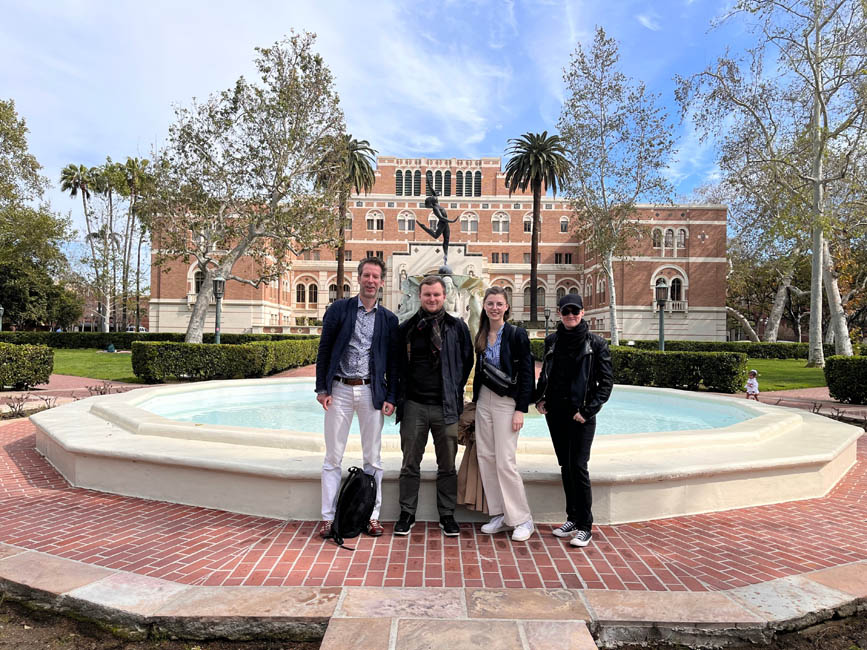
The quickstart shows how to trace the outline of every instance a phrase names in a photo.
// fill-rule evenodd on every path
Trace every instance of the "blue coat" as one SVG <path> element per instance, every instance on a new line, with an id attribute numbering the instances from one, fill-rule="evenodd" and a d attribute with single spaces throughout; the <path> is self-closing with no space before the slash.
<path id="1" fill-rule="evenodd" d="M 316 363 L 316 392 L 330 394 L 333 381 L 340 361 L 351 339 L 357 318 L 359 301 L 358 296 L 339 300 L 329 306 L 324 316 Z M 370 358 L 371 391 L 374 408 L 379 410 L 386 401 L 395 405 L 397 397 L 397 363 L 398 319 L 394 314 L 380 304 L 376 311 Z"/>

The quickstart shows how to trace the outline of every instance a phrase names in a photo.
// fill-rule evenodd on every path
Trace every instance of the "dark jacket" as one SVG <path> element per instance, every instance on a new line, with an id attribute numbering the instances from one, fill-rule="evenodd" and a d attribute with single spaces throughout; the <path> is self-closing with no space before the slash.
<path id="1" fill-rule="evenodd" d="M 352 337 L 358 313 L 359 301 L 358 296 L 351 298 L 338 300 L 329 306 L 324 316 L 316 363 L 316 392 L 331 393 L 331 387 L 341 359 Z M 375 409 L 381 409 L 384 401 L 395 404 L 397 399 L 397 369 L 398 319 L 394 314 L 383 306 L 379 305 L 376 312 L 370 357 L 370 370 L 372 401 Z"/>
<path id="2" fill-rule="evenodd" d="M 507 396 L 515 399 L 517 411 L 528 412 L 529 403 L 533 395 L 535 372 L 534 364 L 530 349 L 529 337 L 525 329 L 506 323 L 501 338 L 499 368 L 506 374 L 514 378 L 516 376 L 515 361 L 518 363 L 516 384 L 507 392 Z M 474 378 L 473 387 L 473 403 L 478 400 L 479 393 L 483 385 L 482 372 L 477 368 Z M 515 350 L 510 346 L 514 336 Z"/>
<path id="3" fill-rule="evenodd" d="M 596 334 L 588 333 L 587 341 L 575 361 L 570 390 L 570 402 L 573 409 L 572 415 L 578 411 L 588 421 L 596 415 L 610 396 L 613 386 L 613 369 L 610 352 L 607 342 Z M 556 347 L 557 331 L 545 338 L 545 350 L 542 367 L 533 400 L 537 403 L 545 397 L 554 357 L 558 352 Z"/>
<path id="4" fill-rule="evenodd" d="M 465 322 L 446 313 L 442 325 L 442 345 L 441 362 L 443 405 L 443 414 L 446 425 L 457 422 L 463 410 L 465 386 L 473 366 L 473 348 L 469 330 Z M 399 326 L 398 372 L 400 377 L 396 415 L 396 421 L 400 422 L 403 415 L 404 402 L 406 398 L 406 379 L 408 375 L 408 336 L 412 328 L 416 327 L 420 317 L 418 312 Z"/>

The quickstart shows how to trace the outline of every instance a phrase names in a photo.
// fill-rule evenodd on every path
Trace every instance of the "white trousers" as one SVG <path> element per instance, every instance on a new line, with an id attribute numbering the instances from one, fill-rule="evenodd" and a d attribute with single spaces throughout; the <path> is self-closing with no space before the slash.
<path id="1" fill-rule="evenodd" d="M 348 438 L 353 415 L 357 413 L 363 454 L 363 471 L 375 477 L 377 488 L 377 498 L 371 518 L 378 519 L 381 503 L 382 464 L 381 459 L 381 434 L 384 418 L 381 410 L 374 410 L 370 385 L 349 386 L 338 381 L 333 381 L 331 394 L 333 400 L 325 413 L 324 434 L 326 453 L 322 467 L 321 482 L 322 499 L 321 508 L 323 520 L 330 521 L 334 519 L 342 472 L 341 465 Z"/>
<path id="2" fill-rule="evenodd" d="M 509 397 L 501 397 L 483 385 L 477 402 L 475 418 L 475 436 L 477 457 L 489 513 L 493 515 L 503 514 L 505 525 L 516 526 L 531 520 L 531 515 L 523 483 L 516 464 L 516 451 L 519 432 L 512 431 L 512 419 L 515 412 L 515 400 Z"/>

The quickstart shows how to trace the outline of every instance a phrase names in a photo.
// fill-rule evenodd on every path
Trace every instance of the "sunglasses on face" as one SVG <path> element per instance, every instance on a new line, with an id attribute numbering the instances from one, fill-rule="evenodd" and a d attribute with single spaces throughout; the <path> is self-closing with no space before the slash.
<path id="1" fill-rule="evenodd" d="M 561 307 L 560 312 L 562 316 L 575 316 L 580 315 L 581 309 L 575 306 L 566 306 L 562 308 Z"/>

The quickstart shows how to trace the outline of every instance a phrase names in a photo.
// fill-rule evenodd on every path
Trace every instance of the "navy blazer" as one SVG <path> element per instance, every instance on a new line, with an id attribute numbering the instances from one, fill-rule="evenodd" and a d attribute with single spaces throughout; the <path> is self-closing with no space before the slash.
<path id="1" fill-rule="evenodd" d="M 358 296 L 335 301 L 325 312 L 316 361 L 316 392 L 331 394 L 331 387 L 341 359 L 351 339 L 357 318 L 359 301 Z M 385 401 L 395 405 L 397 397 L 397 365 L 398 319 L 392 312 L 380 304 L 376 311 L 370 358 L 370 373 L 373 407 L 379 411 Z"/>
<path id="2" fill-rule="evenodd" d="M 535 364 L 531 354 L 529 338 L 527 332 L 524 328 L 505 323 L 500 345 L 500 369 L 506 374 L 513 377 L 517 374 L 517 382 L 506 395 L 516 400 L 516 410 L 527 414 L 535 382 Z M 478 367 L 473 382 L 473 402 L 477 401 L 483 383 L 480 371 Z M 516 350 L 510 349 L 513 330 Z M 514 359 L 518 360 L 518 369 L 514 368 Z"/>

